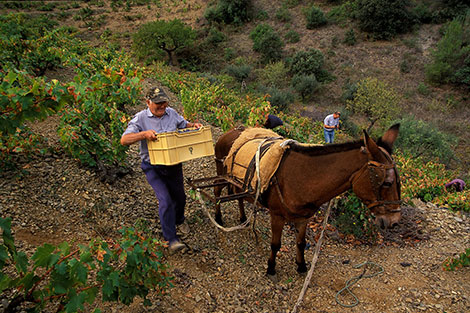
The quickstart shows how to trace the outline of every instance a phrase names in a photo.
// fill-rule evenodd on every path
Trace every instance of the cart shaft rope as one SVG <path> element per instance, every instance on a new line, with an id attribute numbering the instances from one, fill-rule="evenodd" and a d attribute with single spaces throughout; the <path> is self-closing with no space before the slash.
<path id="1" fill-rule="evenodd" d="M 315 247 L 315 251 L 307 277 L 306 277 L 300 294 L 294 307 L 291 312 L 292 313 L 296 313 L 298 307 L 301 303 L 305 294 L 307 288 L 310 283 L 311 277 L 312 277 L 316 262 L 317 262 L 321 246 L 324 233 L 324 232 L 326 228 L 332 205 L 335 199 L 331 199 L 328 206 L 323 222 L 322 226 L 322 230 L 320 234 L 320 236 L 317 242 Z"/>
<path id="2" fill-rule="evenodd" d="M 205 204 L 205 202 L 201 195 L 199 187 L 196 190 L 196 197 L 199 201 L 210 220 L 216 227 L 226 232 L 230 232 L 233 231 L 247 228 L 251 220 L 253 219 L 252 229 L 255 236 L 256 242 L 258 242 L 257 234 L 256 233 L 255 228 L 256 214 L 257 210 L 256 206 L 260 192 L 261 188 L 260 177 L 260 151 L 261 147 L 265 142 L 269 140 L 269 138 L 267 138 L 260 143 L 256 152 L 255 158 L 256 164 L 256 172 L 258 180 L 257 185 L 256 195 L 254 201 L 252 205 L 252 211 L 249 216 L 245 222 L 239 225 L 227 228 L 224 227 L 217 223 L 208 210 Z"/>

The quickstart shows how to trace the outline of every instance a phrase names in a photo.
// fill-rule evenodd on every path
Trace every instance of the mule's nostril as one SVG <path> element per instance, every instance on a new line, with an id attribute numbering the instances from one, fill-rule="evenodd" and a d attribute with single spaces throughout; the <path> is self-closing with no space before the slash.
<path id="1" fill-rule="evenodd" d="M 392 228 L 398 227 L 399 224 L 396 222 L 392 224 L 391 227 Z"/>
<path id="2" fill-rule="evenodd" d="M 380 223 L 380 227 L 381 229 L 385 229 L 386 228 L 385 224 L 384 219 L 380 218 L 379 223 Z"/>

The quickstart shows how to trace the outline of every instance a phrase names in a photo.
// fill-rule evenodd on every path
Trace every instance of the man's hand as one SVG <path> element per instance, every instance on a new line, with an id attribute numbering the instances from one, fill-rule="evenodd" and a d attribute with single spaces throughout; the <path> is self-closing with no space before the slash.
<path id="1" fill-rule="evenodd" d="M 203 125 L 200 123 L 194 123 L 188 122 L 186 127 L 190 127 L 201 128 Z"/>
<path id="2" fill-rule="evenodd" d="M 152 141 L 157 140 L 157 132 L 153 130 L 149 130 L 141 132 L 143 135 L 145 140 L 146 139 Z"/>

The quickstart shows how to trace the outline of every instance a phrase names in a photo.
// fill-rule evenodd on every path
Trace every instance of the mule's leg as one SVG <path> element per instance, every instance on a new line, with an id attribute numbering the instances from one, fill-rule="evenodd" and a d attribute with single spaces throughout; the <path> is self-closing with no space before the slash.
<path id="1" fill-rule="evenodd" d="M 240 223 L 244 223 L 247 220 L 245 210 L 244 204 L 244 200 L 242 199 L 238 199 L 239 210 L 240 214 Z"/>
<path id="2" fill-rule="evenodd" d="M 271 228 L 272 232 L 271 239 L 271 252 L 270 257 L 268 261 L 268 265 L 267 274 L 270 275 L 275 275 L 276 256 L 281 247 L 281 241 L 282 231 L 285 223 L 285 219 L 281 216 L 271 214 Z"/>
<path id="3" fill-rule="evenodd" d="M 296 231 L 297 229 L 296 242 L 296 248 L 297 246 L 296 257 L 297 270 L 299 273 L 303 273 L 307 271 L 307 269 L 304 256 L 304 252 L 306 245 L 306 241 L 305 237 L 306 233 L 307 220 L 303 221 L 300 221 L 295 223 Z"/>

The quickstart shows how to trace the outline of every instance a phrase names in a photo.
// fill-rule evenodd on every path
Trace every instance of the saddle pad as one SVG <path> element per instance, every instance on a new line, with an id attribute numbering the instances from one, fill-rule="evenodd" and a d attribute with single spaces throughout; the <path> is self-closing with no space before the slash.
<path id="1" fill-rule="evenodd" d="M 224 161 L 224 165 L 227 170 L 227 174 L 248 185 L 252 190 L 256 190 L 258 179 L 256 172 L 253 174 L 251 181 L 246 182 L 244 177 L 248 177 L 247 171 L 261 143 L 267 138 L 271 139 L 264 142 L 263 146 L 270 145 L 263 153 L 262 158 L 260 155 L 260 176 L 261 192 L 265 191 L 269 185 L 270 180 L 276 171 L 279 165 L 286 147 L 279 146 L 285 140 L 273 131 L 261 128 L 247 128 L 234 142 L 229 153 Z"/>

